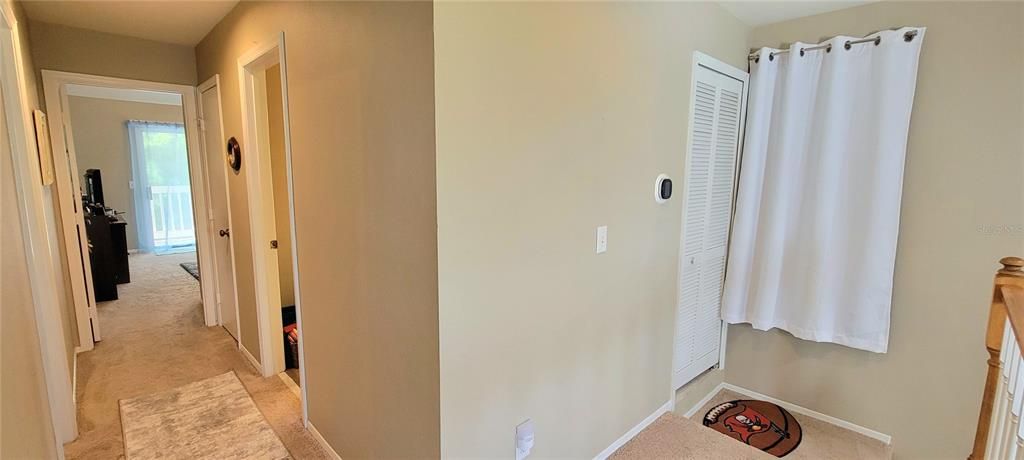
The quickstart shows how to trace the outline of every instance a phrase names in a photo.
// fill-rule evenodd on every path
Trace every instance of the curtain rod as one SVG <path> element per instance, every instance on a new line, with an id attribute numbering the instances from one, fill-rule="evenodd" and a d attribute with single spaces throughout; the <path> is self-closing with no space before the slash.
<path id="1" fill-rule="evenodd" d="M 868 43 L 874 43 L 877 47 L 881 42 L 881 35 L 877 36 L 854 40 L 847 40 L 844 44 L 844 49 L 849 50 L 854 45 Z M 827 43 L 819 45 L 802 48 L 799 51 L 800 56 L 804 56 L 806 51 L 810 51 L 824 49 L 829 53 L 832 48 L 832 44 Z M 905 42 L 911 42 L 918 33 L 918 30 L 909 30 L 902 35 Z M 775 56 L 788 53 L 790 49 L 774 51 L 769 53 L 769 60 L 773 61 Z M 748 54 L 748 61 L 759 62 L 759 53 Z"/>

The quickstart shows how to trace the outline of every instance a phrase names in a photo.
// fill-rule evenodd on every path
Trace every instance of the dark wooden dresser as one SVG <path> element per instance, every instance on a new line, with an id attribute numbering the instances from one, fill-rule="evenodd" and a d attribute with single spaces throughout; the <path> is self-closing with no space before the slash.
<path id="1" fill-rule="evenodd" d="M 130 282 L 130 275 L 126 234 L 127 223 L 121 217 L 110 217 L 104 214 L 85 216 L 86 231 L 89 243 L 91 270 L 95 300 L 98 302 L 118 299 L 117 285 Z"/>

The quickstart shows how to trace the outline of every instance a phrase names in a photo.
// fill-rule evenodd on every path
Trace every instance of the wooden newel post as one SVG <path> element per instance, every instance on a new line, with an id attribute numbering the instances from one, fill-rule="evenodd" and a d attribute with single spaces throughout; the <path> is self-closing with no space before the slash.
<path id="1" fill-rule="evenodd" d="M 1017 257 L 1005 257 L 999 261 L 1003 267 L 997 271 L 994 282 L 994 286 L 988 321 L 985 343 L 989 355 L 986 381 L 984 391 L 973 449 L 968 460 L 982 460 L 985 456 L 986 446 L 990 425 L 995 394 L 1000 371 L 1000 356 L 1007 313 L 1000 289 L 1000 285 L 1011 284 L 1020 284 L 1024 277 L 1024 259 Z"/>

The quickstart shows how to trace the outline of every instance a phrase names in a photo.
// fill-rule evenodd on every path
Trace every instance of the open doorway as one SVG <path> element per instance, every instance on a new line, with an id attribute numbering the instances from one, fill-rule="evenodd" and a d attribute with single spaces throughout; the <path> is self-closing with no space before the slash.
<path id="1" fill-rule="evenodd" d="M 198 326 L 209 325 L 213 319 L 207 306 L 211 285 L 200 279 L 198 268 L 210 259 L 206 222 L 195 217 L 207 214 L 195 119 L 195 95 L 193 87 L 43 70 L 43 81 L 50 121 L 50 139 L 53 147 L 63 241 L 62 250 L 64 268 L 75 310 L 78 351 L 90 351 L 105 334 L 128 334 L 163 321 L 194 321 Z M 111 323 L 101 329 L 99 310 L 104 308 Z M 152 304 L 168 307 L 167 311 L 151 308 Z M 176 304 L 185 314 L 173 309 Z"/>
<path id="2" fill-rule="evenodd" d="M 66 135 L 75 157 L 75 172 L 81 184 L 81 198 L 90 265 L 91 282 L 86 287 L 91 289 L 98 308 L 130 308 L 144 296 L 149 298 L 171 288 L 167 295 L 188 303 L 201 312 L 198 282 L 179 290 L 175 281 L 181 281 L 180 269 L 198 278 L 193 201 L 181 96 L 174 94 L 70 84 L 66 86 L 70 127 Z M 147 319 L 156 320 L 157 316 L 149 315 Z"/>
<path id="3" fill-rule="evenodd" d="M 300 386 L 304 396 L 304 374 L 302 346 L 301 300 L 297 267 L 293 204 L 294 200 L 291 181 L 291 151 L 289 133 L 287 81 L 283 33 L 273 39 L 256 47 L 238 60 L 242 104 L 244 145 L 249 146 L 245 168 L 251 233 L 263 372 L 267 375 L 284 372 L 288 379 Z M 306 398 L 302 396 L 304 413 Z"/>
<path id="4" fill-rule="evenodd" d="M 269 149 L 273 202 L 274 228 L 277 245 L 276 257 L 281 311 L 285 369 L 286 374 L 297 384 L 301 384 L 298 355 L 298 344 L 299 340 L 295 298 L 294 275 L 292 264 L 293 254 L 290 226 L 291 206 L 289 198 L 288 177 L 288 166 L 285 145 L 285 132 L 281 72 L 281 64 L 274 64 L 263 71 L 258 83 L 265 87 L 265 97 L 266 111 L 265 124 L 267 133 L 265 146 Z M 262 111 L 260 107 L 256 107 L 258 112 Z M 262 121 L 264 117 L 257 116 Z"/>

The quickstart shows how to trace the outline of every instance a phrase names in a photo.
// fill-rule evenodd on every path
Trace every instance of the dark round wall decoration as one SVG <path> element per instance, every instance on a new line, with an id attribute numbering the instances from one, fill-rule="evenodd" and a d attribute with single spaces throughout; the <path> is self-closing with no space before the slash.
<path id="1" fill-rule="evenodd" d="M 231 137 L 228 141 L 227 146 L 227 160 L 229 165 L 236 173 L 240 170 L 241 164 L 241 151 L 240 146 L 235 137 Z"/>
<path id="2" fill-rule="evenodd" d="M 703 424 L 732 438 L 778 457 L 783 457 L 797 448 L 802 440 L 802 428 L 789 411 L 775 404 L 758 400 L 736 400 L 716 405 L 703 418 Z"/>

